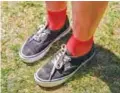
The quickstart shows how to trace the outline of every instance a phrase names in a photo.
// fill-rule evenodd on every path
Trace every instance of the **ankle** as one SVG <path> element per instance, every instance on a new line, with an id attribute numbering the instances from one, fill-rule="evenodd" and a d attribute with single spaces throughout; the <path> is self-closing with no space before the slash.
<path id="1" fill-rule="evenodd" d="M 47 21 L 48 19 L 48 25 L 49 29 L 54 30 L 59 30 L 64 24 L 66 20 L 66 9 L 59 11 L 50 11 L 46 12 L 49 14 L 47 14 L 48 16 Z"/>
<path id="2" fill-rule="evenodd" d="M 70 52 L 72 56 L 76 56 L 76 57 L 85 55 L 86 54 L 91 50 L 93 43 L 93 38 L 92 36 L 89 40 L 85 41 L 81 41 L 74 37 L 74 36 L 73 34 L 67 43 L 67 48 L 69 52 Z"/>

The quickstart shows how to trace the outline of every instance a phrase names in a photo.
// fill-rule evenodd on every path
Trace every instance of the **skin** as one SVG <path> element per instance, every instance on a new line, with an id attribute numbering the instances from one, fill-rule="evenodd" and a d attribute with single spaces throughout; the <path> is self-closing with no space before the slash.
<path id="1" fill-rule="evenodd" d="M 73 0 L 72 5 L 72 13 L 73 25 L 72 23 L 73 29 L 73 33 L 76 38 L 82 41 L 86 41 L 90 39 L 93 35 L 95 32 L 96 28 L 97 28 L 100 21 L 103 15 L 108 4 L 109 3 L 104 1 L 102 2 L 99 1 L 95 2 L 89 2 L 91 1 L 87 2 L 84 1 L 80 2 L 79 1 L 75 2 Z"/>
<path id="2" fill-rule="evenodd" d="M 91 1 L 93 2 L 89 1 L 73 1 L 72 4 L 72 14 L 73 24 L 72 22 L 73 35 L 78 39 L 82 41 L 86 41 L 90 39 L 94 34 L 97 27 L 103 15 L 108 4 L 108 2 L 104 1 Z M 58 11 L 62 10 L 66 8 L 66 2 L 64 1 L 46 1 L 46 6 L 47 10 L 54 11 Z"/>
<path id="3" fill-rule="evenodd" d="M 86 41 L 93 37 L 94 34 L 96 29 L 97 28 L 100 21 L 105 11 L 108 4 L 108 2 L 104 1 L 98 1 L 100 2 L 96 1 L 73 1 L 72 4 L 72 19 L 73 21 L 72 26 L 73 34 L 78 40 L 82 41 Z M 62 10 L 66 8 L 66 2 L 62 1 L 56 2 L 58 1 L 53 2 L 49 1 L 47 3 L 46 1 L 46 6 L 47 10 L 54 11 L 58 11 Z M 91 49 L 92 45 L 88 45 L 90 46 L 84 46 L 84 49 L 87 51 L 82 52 L 78 52 L 78 54 L 76 55 L 80 56 L 85 54 Z M 81 49 L 80 47 L 79 49 Z"/>
<path id="4" fill-rule="evenodd" d="M 47 10 L 54 11 L 58 11 L 62 10 L 66 8 L 66 2 L 64 1 L 46 1 L 45 4 L 46 2 L 46 6 Z"/>

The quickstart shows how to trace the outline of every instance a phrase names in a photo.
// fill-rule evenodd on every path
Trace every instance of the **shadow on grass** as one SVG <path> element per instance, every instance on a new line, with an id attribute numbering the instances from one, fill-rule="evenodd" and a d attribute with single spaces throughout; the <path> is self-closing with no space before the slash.
<path id="1" fill-rule="evenodd" d="M 98 45 L 95 45 L 96 51 L 96 55 L 89 63 L 84 66 L 69 80 L 66 82 L 75 81 L 73 80 L 82 78 L 83 75 L 90 73 L 92 73 L 91 76 L 99 78 L 101 80 L 106 83 L 109 88 L 111 92 L 112 93 L 120 93 L 120 58 L 119 58 L 113 53 L 109 50 L 105 49 Z M 61 85 L 56 87 L 50 88 L 46 88 L 40 87 L 44 90 L 49 91 L 53 91 L 57 89 L 62 87 L 63 85 L 63 84 Z M 54 50 L 53 48 L 51 51 Z"/>
<path id="2" fill-rule="evenodd" d="M 100 79 L 107 84 L 111 92 L 112 93 L 120 93 L 120 58 L 119 58 L 113 53 L 109 50 L 105 49 L 102 47 L 98 45 L 95 45 L 96 52 L 96 56 L 88 63 L 79 70 L 78 73 L 75 74 L 72 78 L 67 81 L 68 82 L 76 80 L 74 79 L 79 79 L 86 74 L 92 73 L 92 75 L 90 76 L 96 77 Z M 41 59 L 42 60 L 36 62 L 32 64 L 26 64 L 29 66 L 37 65 L 42 61 L 47 60 L 45 59 L 51 56 L 53 56 L 54 53 L 60 49 L 61 44 L 62 44 L 66 43 L 71 34 L 71 33 L 69 34 L 65 37 L 60 40 L 54 44 L 53 45 L 50 50 L 45 57 Z M 44 90 L 49 91 L 53 91 L 58 89 L 59 88 L 63 87 L 64 86 L 63 84 L 61 85 L 56 87 L 50 88 L 48 88 L 40 87 Z"/>
<path id="3" fill-rule="evenodd" d="M 67 81 L 67 83 L 65 83 L 65 85 L 62 84 L 62 85 L 56 87 L 50 88 L 45 88 L 41 87 L 42 89 L 47 91 L 51 91 L 51 92 L 58 89 L 59 88 L 61 88 L 66 85 L 68 82 L 73 81 L 77 79 L 79 80 L 81 78 L 87 74 L 91 73 L 90 75 L 94 77 L 98 78 L 107 84 L 111 92 L 112 93 L 120 93 L 120 58 L 119 58 L 113 53 L 109 50 L 105 49 L 102 47 L 98 45 L 95 45 L 96 51 L 96 56 L 87 64 L 78 71 L 79 72 L 75 74 L 72 78 Z M 60 49 L 61 44 L 66 43 L 71 34 L 71 33 L 69 34 L 65 37 L 60 40 L 54 44 L 53 45 L 50 50 L 44 58 L 39 61 L 32 64 L 27 64 L 28 66 L 32 66 L 40 64 L 40 61 L 44 61 L 45 60 L 46 62 L 46 58 L 48 58 L 53 55 L 56 51 Z M 15 46 L 15 49 L 12 49 L 15 51 L 15 55 L 17 51 L 18 53 L 18 47 L 19 46 Z M 15 58 L 19 59 L 18 54 Z M 17 50 L 16 48 L 17 47 Z M 20 61 L 21 63 L 21 60 Z M 18 65 L 19 67 L 19 64 Z"/>

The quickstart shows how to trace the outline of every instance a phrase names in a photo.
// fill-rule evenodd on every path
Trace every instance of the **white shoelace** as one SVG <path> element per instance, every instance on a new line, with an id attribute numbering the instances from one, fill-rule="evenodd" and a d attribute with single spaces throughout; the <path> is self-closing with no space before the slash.
<path id="1" fill-rule="evenodd" d="M 46 37 L 50 32 L 43 29 L 45 29 L 45 25 L 41 25 L 39 30 L 33 37 L 33 39 L 37 41 L 44 40 L 46 39 Z"/>
<path id="2" fill-rule="evenodd" d="M 61 48 L 55 55 L 53 60 L 52 61 L 54 65 L 53 64 L 53 68 L 50 74 L 49 81 L 51 79 L 55 71 L 55 69 L 61 69 L 65 63 L 66 62 L 71 60 L 71 58 L 65 54 L 67 50 L 66 47 L 66 45 L 64 43 L 61 47 Z"/>

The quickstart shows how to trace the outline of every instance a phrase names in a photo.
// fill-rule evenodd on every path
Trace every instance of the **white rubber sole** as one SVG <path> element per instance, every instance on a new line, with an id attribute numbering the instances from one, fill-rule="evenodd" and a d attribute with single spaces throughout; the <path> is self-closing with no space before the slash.
<path id="1" fill-rule="evenodd" d="M 34 75 L 35 82 L 39 85 L 43 87 L 54 87 L 62 84 L 75 74 L 79 69 L 93 58 L 95 54 L 95 51 L 92 56 L 80 65 L 74 72 L 67 76 L 63 78 L 59 78 L 55 80 L 51 81 L 43 80 L 40 78 L 39 78 L 37 74 L 38 72 L 41 68 L 37 70 L 37 71 Z"/>
<path id="2" fill-rule="evenodd" d="M 42 51 L 41 52 L 31 56 L 27 56 L 22 53 L 23 48 L 25 44 L 27 41 L 24 43 L 20 51 L 19 50 L 19 55 L 22 60 L 27 63 L 34 63 L 34 62 L 39 60 L 45 56 L 51 47 L 53 43 L 54 43 L 59 40 L 70 32 L 71 28 L 69 26 L 65 31 L 56 38 L 51 44 Z"/>

